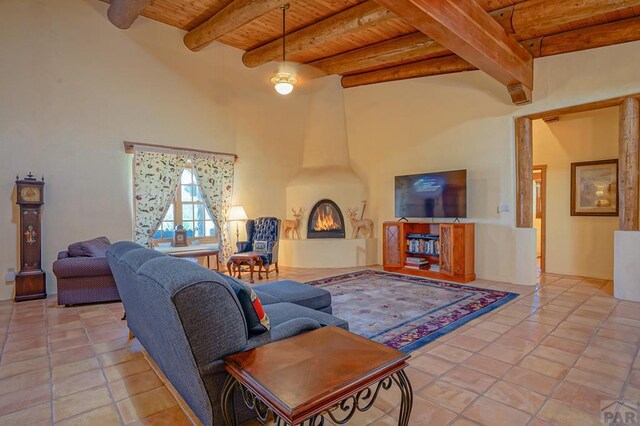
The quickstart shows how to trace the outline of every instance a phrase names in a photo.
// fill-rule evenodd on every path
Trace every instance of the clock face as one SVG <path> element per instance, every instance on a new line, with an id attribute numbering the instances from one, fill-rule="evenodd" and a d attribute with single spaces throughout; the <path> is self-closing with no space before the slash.
<path id="1" fill-rule="evenodd" d="M 39 202 L 40 200 L 40 188 L 27 186 L 22 188 L 20 194 L 22 200 L 26 202 Z"/>

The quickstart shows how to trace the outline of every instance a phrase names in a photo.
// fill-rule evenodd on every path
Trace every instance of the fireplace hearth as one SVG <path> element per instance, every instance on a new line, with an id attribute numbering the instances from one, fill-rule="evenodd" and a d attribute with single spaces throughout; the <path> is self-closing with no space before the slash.
<path id="1" fill-rule="evenodd" d="M 340 209 L 335 202 L 328 199 L 323 199 L 316 203 L 310 213 L 308 222 L 307 239 L 332 238 L 345 238 L 345 225 L 344 218 Z"/>

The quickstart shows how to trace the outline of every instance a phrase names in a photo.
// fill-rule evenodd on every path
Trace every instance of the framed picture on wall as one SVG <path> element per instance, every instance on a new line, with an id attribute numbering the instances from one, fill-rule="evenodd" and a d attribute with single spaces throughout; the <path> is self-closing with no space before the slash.
<path id="1" fill-rule="evenodd" d="M 618 159 L 574 163 L 571 164 L 571 216 L 618 216 L 618 161 Z"/>

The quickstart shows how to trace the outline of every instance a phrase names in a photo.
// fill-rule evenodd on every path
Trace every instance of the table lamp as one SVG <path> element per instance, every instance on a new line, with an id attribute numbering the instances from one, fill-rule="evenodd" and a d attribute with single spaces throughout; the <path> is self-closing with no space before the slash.
<path id="1" fill-rule="evenodd" d="M 238 222 L 248 220 L 248 217 L 243 207 L 241 206 L 232 206 L 230 211 L 229 222 L 236 222 L 236 237 L 237 237 L 236 241 L 239 241 L 239 226 Z"/>

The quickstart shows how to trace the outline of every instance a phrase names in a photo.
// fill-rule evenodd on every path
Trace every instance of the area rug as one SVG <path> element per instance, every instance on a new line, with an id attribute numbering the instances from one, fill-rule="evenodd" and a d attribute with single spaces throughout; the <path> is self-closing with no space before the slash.
<path id="1" fill-rule="evenodd" d="M 425 278 L 372 270 L 365 270 L 312 281 L 307 284 L 327 289 L 332 295 L 333 315 L 348 321 L 351 331 L 362 336 L 405 352 L 410 352 L 423 346 L 439 337 L 452 331 L 464 324 L 499 307 L 516 297 L 516 293 L 486 289 L 465 285 L 434 281 Z"/>

